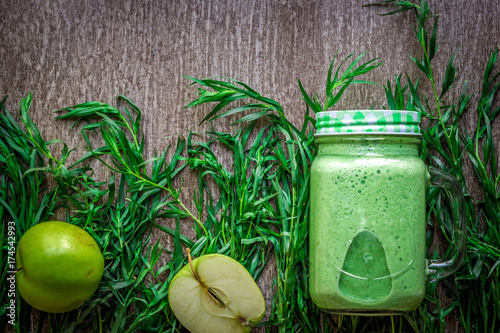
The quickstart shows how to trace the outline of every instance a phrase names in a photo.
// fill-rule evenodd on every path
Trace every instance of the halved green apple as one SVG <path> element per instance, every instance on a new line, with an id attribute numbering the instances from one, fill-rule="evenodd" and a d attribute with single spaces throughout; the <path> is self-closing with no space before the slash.
<path id="1" fill-rule="evenodd" d="M 249 332 L 264 317 L 266 309 L 264 297 L 249 272 L 237 261 L 227 256 L 219 254 L 212 254 L 204 255 L 192 260 L 189 249 L 187 249 L 189 264 L 185 265 L 174 277 L 169 285 L 168 297 L 169 303 L 175 315 L 184 326 L 193 333 L 212 332 L 228 333 Z"/>

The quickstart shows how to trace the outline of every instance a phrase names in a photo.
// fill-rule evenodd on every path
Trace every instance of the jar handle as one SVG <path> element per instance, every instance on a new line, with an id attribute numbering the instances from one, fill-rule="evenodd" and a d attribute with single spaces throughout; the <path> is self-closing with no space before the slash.
<path id="1" fill-rule="evenodd" d="M 428 167 L 430 178 L 430 184 L 436 187 L 440 187 L 446 194 L 449 199 L 450 206 L 452 210 L 452 226 L 450 231 L 452 237 L 447 256 L 440 260 L 428 260 L 427 271 L 431 283 L 443 278 L 449 276 L 459 269 L 464 259 L 466 246 L 466 218 L 465 201 L 461 187 L 457 180 L 450 174 L 434 167 Z"/>

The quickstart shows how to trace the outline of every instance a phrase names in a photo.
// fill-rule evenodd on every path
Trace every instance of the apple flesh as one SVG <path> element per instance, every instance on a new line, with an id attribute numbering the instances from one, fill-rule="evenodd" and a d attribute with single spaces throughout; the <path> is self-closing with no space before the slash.
<path id="1" fill-rule="evenodd" d="M 213 332 L 230 333 L 249 332 L 264 317 L 266 309 L 264 297 L 249 272 L 237 261 L 227 256 L 219 254 L 210 254 L 201 256 L 191 261 L 190 253 L 188 249 L 189 264 L 185 265 L 174 277 L 170 284 L 168 294 L 169 304 L 175 315 L 185 328 L 194 333 Z"/>
<path id="2" fill-rule="evenodd" d="M 46 221 L 38 224 L 29 229 L 21 238 L 16 253 L 17 270 L 16 279 L 19 293 L 26 302 L 35 308 L 45 312 L 56 313 L 71 311 L 79 307 L 90 297 L 94 294 L 100 282 L 104 268 L 104 259 L 95 240 L 84 230 L 72 224 L 56 221 Z"/>

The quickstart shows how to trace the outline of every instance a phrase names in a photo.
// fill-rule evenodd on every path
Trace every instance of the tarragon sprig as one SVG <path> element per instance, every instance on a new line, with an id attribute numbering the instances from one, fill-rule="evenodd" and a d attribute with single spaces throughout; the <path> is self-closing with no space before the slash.
<path id="1" fill-rule="evenodd" d="M 362 58 L 367 52 L 363 52 L 353 60 L 341 75 L 340 71 L 343 66 L 355 53 L 350 54 L 342 61 L 333 75 L 334 66 L 337 55 L 336 53 L 330 65 L 327 77 L 325 96 L 326 95 L 324 104 L 322 105 L 319 97 L 316 93 L 311 96 L 309 96 L 302 85 L 300 78 L 298 81 L 301 92 L 306 103 L 316 113 L 332 108 L 340 99 L 347 88 L 352 84 L 362 83 L 363 84 L 377 84 L 373 82 L 364 80 L 355 80 L 355 78 L 375 69 L 384 63 L 376 61 L 380 58 L 375 58 L 363 63 L 359 64 Z"/>
<path id="2" fill-rule="evenodd" d="M 96 158 L 109 169 L 117 173 L 128 174 L 136 178 L 136 183 L 130 185 L 140 190 L 157 188 L 168 192 L 175 199 L 167 205 L 172 209 L 177 210 L 174 205 L 179 205 L 183 214 L 190 216 L 197 224 L 206 236 L 208 232 L 199 218 L 192 213 L 179 199 L 180 192 L 173 187 L 171 180 L 181 169 L 173 170 L 166 168 L 167 178 L 167 183 L 159 183 L 146 174 L 145 169 L 146 164 L 157 161 L 158 157 L 145 160 L 143 156 L 144 142 L 144 135 L 140 136 L 141 110 L 125 96 L 118 96 L 116 101 L 124 101 L 137 115 L 134 119 L 127 107 L 123 108 L 126 114 L 127 118 L 116 108 L 105 103 L 95 102 L 88 102 L 61 109 L 55 112 L 67 111 L 55 119 L 72 119 L 76 121 L 70 126 L 73 127 L 81 121 L 87 121 L 87 125 L 82 127 L 82 134 L 87 144 L 88 153 L 72 165 L 78 165 L 92 157 Z M 93 149 L 86 132 L 99 129 L 105 144 L 104 146 Z M 109 164 L 101 157 L 104 155 L 110 156 L 114 165 Z M 122 128 L 128 129 L 128 135 L 132 137 L 132 141 L 128 141 L 127 134 Z M 97 118 L 97 122 L 89 122 Z M 176 174 L 168 174 L 171 172 Z"/>

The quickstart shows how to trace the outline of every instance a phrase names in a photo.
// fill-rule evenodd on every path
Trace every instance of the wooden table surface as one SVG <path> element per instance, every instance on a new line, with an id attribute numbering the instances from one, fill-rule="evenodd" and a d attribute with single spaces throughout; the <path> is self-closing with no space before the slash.
<path id="1" fill-rule="evenodd" d="M 197 125 L 209 109 L 182 109 L 197 93 L 183 75 L 199 78 L 225 76 L 243 81 L 259 92 L 280 102 L 293 123 L 300 124 L 305 108 L 297 83 L 298 78 L 309 91 L 323 91 L 328 66 L 336 51 L 342 58 L 355 51 L 370 51 L 369 57 L 379 57 L 386 63 L 365 78 L 383 84 L 400 72 L 416 78 L 419 72 L 408 57 L 420 51 L 413 29 L 413 14 L 405 13 L 387 17 L 376 15 L 388 11 L 379 7 L 362 8 L 364 1 L 352 0 L 328 1 L 215 0 L 199 1 L 133 1 L 129 0 L 41 1 L 0 0 L 0 93 L 9 95 L 7 106 L 16 112 L 20 98 L 33 91 L 32 116 L 46 139 L 59 138 L 78 148 L 71 156 L 75 160 L 84 153 L 83 142 L 77 131 L 70 131 L 68 122 L 54 120 L 53 110 L 91 100 L 112 103 L 117 95 L 124 94 L 137 104 L 144 114 L 143 126 L 146 136 L 146 158 L 153 157 L 154 148 L 164 149 L 174 135 L 187 135 L 189 130 L 202 131 L 209 127 Z M 480 92 L 483 69 L 491 51 L 500 46 L 500 2 L 490 0 L 430 1 L 431 11 L 440 15 L 438 31 L 439 51 L 434 63 L 438 78 L 443 75 L 449 57 L 460 46 L 455 63 L 458 67 L 458 82 L 468 80 L 470 92 L 476 95 Z M 385 103 L 385 93 L 381 87 L 364 85 L 352 87 L 337 107 L 346 109 L 367 108 Z M 271 284 L 273 273 L 270 268 L 259 281 L 269 304 L 272 296 Z M 190 188 L 194 188 L 196 179 L 186 172 L 184 197 L 191 197 Z M 468 130 L 475 127 L 476 117 L 472 108 L 463 120 Z M 218 121 L 219 129 L 232 130 L 230 126 Z M 455 332 L 457 323 L 448 324 L 449 332 Z M 498 122 L 493 131 L 498 134 Z M 221 157 L 229 153 L 221 150 Z"/>

